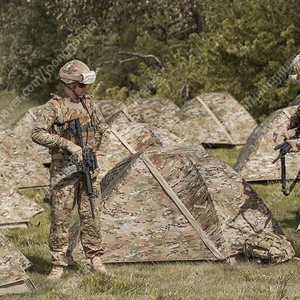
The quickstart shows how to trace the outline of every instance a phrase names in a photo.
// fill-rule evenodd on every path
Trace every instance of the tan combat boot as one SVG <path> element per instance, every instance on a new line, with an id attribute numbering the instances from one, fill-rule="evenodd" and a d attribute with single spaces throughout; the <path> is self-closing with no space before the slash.
<path id="1" fill-rule="evenodd" d="M 91 271 L 94 272 L 105 275 L 109 275 L 109 274 L 102 262 L 101 258 L 98 256 L 97 256 L 91 259 Z"/>
<path id="2" fill-rule="evenodd" d="M 72 255 L 67 255 L 66 257 L 68 265 L 69 266 L 77 266 L 78 264 L 76 261 L 75 262 Z"/>
<path id="3" fill-rule="evenodd" d="M 47 277 L 47 279 L 53 280 L 60 279 L 62 276 L 64 271 L 64 267 L 62 266 L 54 265 L 52 268 L 51 272 Z"/>

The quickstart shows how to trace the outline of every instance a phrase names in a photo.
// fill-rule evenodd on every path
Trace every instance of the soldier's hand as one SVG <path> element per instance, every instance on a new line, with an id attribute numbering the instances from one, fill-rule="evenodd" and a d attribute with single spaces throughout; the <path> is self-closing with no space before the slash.
<path id="1" fill-rule="evenodd" d="M 77 145 L 72 142 L 68 142 L 67 149 L 70 153 L 71 155 L 70 159 L 77 162 L 81 162 L 83 158 L 82 149 L 81 147 Z"/>
<path id="2" fill-rule="evenodd" d="M 276 142 L 277 142 L 278 139 L 282 137 L 288 139 L 289 137 L 288 131 L 286 127 L 280 127 L 277 131 L 273 132 L 273 141 Z"/>
<path id="3" fill-rule="evenodd" d="M 291 145 L 291 151 L 294 152 L 298 152 L 300 149 L 300 139 L 294 139 L 292 140 L 286 140 L 287 143 Z"/>

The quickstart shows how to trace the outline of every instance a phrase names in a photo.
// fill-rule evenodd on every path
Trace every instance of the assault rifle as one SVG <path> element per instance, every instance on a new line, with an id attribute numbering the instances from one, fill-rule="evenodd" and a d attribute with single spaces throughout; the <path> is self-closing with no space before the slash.
<path id="1" fill-rule="evenodd" d="M 56 122 L 55 124 L 59 126 L 64 126 L 65 124 L 69 124 L 69 130 L 73 133 L 77 140 L 77 143 L 82 149 L 83 160 L 80 162 L 73 161 L 74 165 L 64 168 L 63 173 L 68 176 L 69 176 L 76 172 L 83 173 L 84 177 L 84 181 L 86 192 L 88 196 L 90 204 L 92 217 L 93 219 L 95 218 L 93 201 L 94 195 L 91 172 L 98 168 L 96 156 L 92 149 L 84 147 L 82 135 L 82 130 L 79 118 L 75 118 L 62 123 Z"/>
<path id="2" fill-rule="evenodd" d="M 280 150 L 278 156 L 274 159 L 272 163 L 275 164 L 280 157 L 281 163 L 281 175 L 282 191 L 285 196 L 288 196 L 291 192 L 299 180 L 300 176 L 300 168 L 295 179 L 292 184 L 291 183 L 289 194 L 286 190 L 286 172 L 285 155 L 289 152 L 291 148 L 290 144 L 286 142 L 286 137 L 284 142 L 273 147 L 275 151 L 276 150 Z M 295 139 L 299 139 L 300 137 L 300 127 L 298 127 L 296 131 L 294 136 L 290 137 L 289 140 Z"/>

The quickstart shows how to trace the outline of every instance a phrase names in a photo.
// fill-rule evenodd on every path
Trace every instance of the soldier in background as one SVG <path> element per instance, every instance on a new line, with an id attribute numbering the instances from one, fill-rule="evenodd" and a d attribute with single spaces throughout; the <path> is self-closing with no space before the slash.
<path id="1" fill-rule="evenodd" d="M 300 107 L 299 105 L 295 112 L 286 123 L 283 124 L 277 131 L 273 133 L 273 138 L 274 142 L 282 142 L 277 139 L 282 138 L 286 139 L 286 142 L 290 144 L 292 148 L 292 151 L 299 151 L 300 149 L 300 139 L 296 139 L 290 140 L 288 130 L 299 127 L 300 125 Z M 295 84 L 300 84 L 300 54 L 298 54 L 293 60 L 290 66 L 289 78 L 292 83 Z"/>
<path id="2" fill-rule="evenodd" d="M 91 213 L 90 203 L 85 190 L 83 178 L 80 173 L 75 173 L 69 176 L 64 175 L 63 170 L 74 163 L 82 161 L 82 148 L 77 144 L 75 136 L 71 132 L 68 124 L 60 125 L 71 119 L 79 118 L 83 134 L 84 145 L 96 152 L 98 164 L 102 161 L 109 143 L 109 129 L 102 115 L 97 107 L 86 94 L 87 86 L 95 81 L 95 72 L 90 70 L 82 61 L 72 60 L 65 64 L 59 71 L 59 76 L 64 85 L 64 89 L 61 95 L 51 94 L 52 98 L 45 105 L 42 113 L 34 126 L 32 133 L 33 141 L 43 146 L 48 147 L 52 158 L 50 169 L 50 185 L 52 192 L 50 201 L 51 209 L 51 225 L 49 237 L 49 244 L 51 256 L 52 270 L 48 277 L 50 279 L 58 279 L 63 275 L 64 267 L 68 265 L 66 257 L 68 246 L 68 241 L 71 212 L 77 202 L 80 221 L 80 237 L 86 257 L 91 260 L 91 267 L 93 271 L 108 274 L 100 258 L 103 253 L 100 234 L 100 215 L 102 203 L 100 187 L 96 185 L 97 169 L 92 174 L 94 195 L 93 199 L 95 215 L 93 220 Z"/>

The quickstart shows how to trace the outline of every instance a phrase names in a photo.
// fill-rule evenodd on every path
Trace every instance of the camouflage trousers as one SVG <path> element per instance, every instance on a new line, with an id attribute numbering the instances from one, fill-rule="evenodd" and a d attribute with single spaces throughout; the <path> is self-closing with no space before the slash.
<path id="1" fill-rule="evenodd" d="M 102 202 L 100 187 L 96 185 L 96 175 L 93 179 L 93 187 L 95 195 L 93 199 L 95 216 L 95 219 L 92 218 L 90 204 L 85 188 L 82 176 L 77 173 L 68 177 L 63 174 L 61 170 L 68 166 L 68 161 L 64 159 L 53 159 L 50 168 L 50 184 L 52 191 L 50 202 L 51 208 L 51 225 L 49 237 L 49 246 L 52 257 L 51 261 L 53 265 L 68 266 L 66 255 L 69 244 L 69 230 L 71 218 L 71 212 L 77 202 L 80 221 L 80 238 L 86 257 L 91 258 L 103 254 L 103 249 L 101 244 L 100 217 Z"/>

